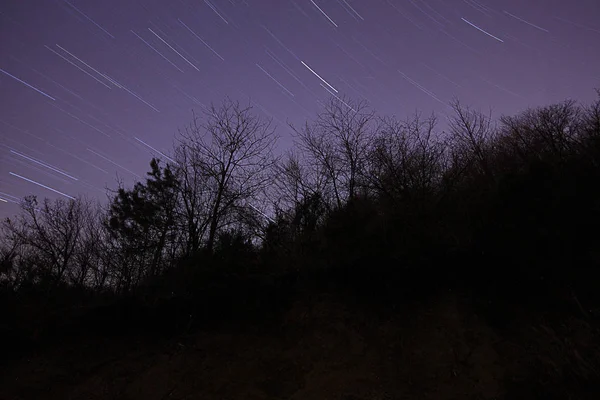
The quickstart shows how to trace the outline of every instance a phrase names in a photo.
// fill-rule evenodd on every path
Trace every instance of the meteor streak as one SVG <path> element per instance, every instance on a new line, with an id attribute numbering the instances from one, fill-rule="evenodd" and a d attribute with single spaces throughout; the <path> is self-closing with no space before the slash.
<path id="1" fill-rule="evenodd" d="M 324 83 L 331 88 L 334 92 L 338 93 L 338 90 L 336 89 L 325 80 L 319 75 L 303 61 L 300 62 L 311 72 Z"/>
<path id="2" fill-rule="evenodd" d="M 69 195 L 57 190 L 45 185 L 30 179 L 14 173 L 13 172 L 9 172 L 9 174 L 16 177 L 26 181 L 34 184 L 51 191 L 66 197 L 70 199 L 75 200 L 75 197 L 73 197 Z"/>

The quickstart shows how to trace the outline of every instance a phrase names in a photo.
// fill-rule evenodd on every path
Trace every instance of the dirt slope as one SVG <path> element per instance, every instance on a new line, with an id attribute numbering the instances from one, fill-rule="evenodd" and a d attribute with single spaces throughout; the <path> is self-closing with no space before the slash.
<path id="1" fill-rule="evenodd" d="M 512 345 L 499 336 L 470 310 L 465 309 L 451 292 L 443 297 L 410 312 L 398 312 L 394 317 L 374 315 L 352 309 L 334 298 L 326 296 L 299 301 L 286 313 L 282 324 L 275 329 L 251 329 L 193 333 L 163 342 L 143 342 L 136 338 L 80 338 L 11 365 L 1 372 L 0 399 L 136 399 L 153 400 L 176 399 L 321 399 L 325 400 L 394 399 L 492 399 L 509 398 L 506 392 L 507 368 L 511 368 L 510 376 L 520 374 Z"/>

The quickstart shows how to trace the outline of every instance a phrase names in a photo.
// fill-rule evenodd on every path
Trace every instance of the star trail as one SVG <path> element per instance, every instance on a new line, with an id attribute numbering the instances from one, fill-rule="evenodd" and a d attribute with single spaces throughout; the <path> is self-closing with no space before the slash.
<path id="1" fill-rule="evenodd" d="M 129 185 L 144 176 L 152 156 L 168 160 L 176 132 L 212 103 L 219 104 L 225 96 L 253 104 L 256 112 L 272 119 L 279 132 L 281 152 L 293 143 L 288 122 L 297 125 L 314 118 L 324 101 L 332 97 L 365 100 L 379 113 L 404 117 L 415 111 L 445 113 L 452 98 L 485 110 L 491 108 L 496 116 L 571 98 L 585 103 L 595 98 L 594 88 L 600 87 L 600 5 L 597 0 L 545 1 L 464 0 L 80 0 L 8 0 L 0 10 L 0 217 L 14 215 L 20 198 L 32 194 L 49 198 L 85 195 L 104 200 L 107 187 L 114 188 L 118 178 Z"/>

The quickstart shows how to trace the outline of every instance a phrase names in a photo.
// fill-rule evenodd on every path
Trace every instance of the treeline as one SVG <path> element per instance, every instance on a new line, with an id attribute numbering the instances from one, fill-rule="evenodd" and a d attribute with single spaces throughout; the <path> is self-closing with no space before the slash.
<path id="1" fill-rule="evenodd" d="M 275 156 L 277 136 L 270 122 L 254 114 L 251 107 L 229 100 L 211 108 L 179 133 L 172 158 L 153 159 L 147 179 L 129 188 L 119 186 L 106 206 L 85 199 L 37 201 L 35 197 L 24 198 L 21 214 L 2 222 L 0 280 L 5 290 L 15 291 L 32 288 L 76 287 L 95 292 L 184 295 L 198 289 L 198 280 L 223 271 L 231 275 L 292 276 L 294 280 L 316 275 L 335 285 L 378 294 L 461 286 L 480 296 L 522 299 L 548 294 L 584 314 L 591 312 L 585 301 L 591 301 L 600 255 L 600 98 L 588 106 L 568 101 L 493 120 L 492 116 L 453 101 L 446 131 L 438 131 L 436 117 L 417 114 L 405 120 L 378 115 L 363 102 L 332 99 L 314 120 L 295 128 L 295 147 L 284 156 Z"/>

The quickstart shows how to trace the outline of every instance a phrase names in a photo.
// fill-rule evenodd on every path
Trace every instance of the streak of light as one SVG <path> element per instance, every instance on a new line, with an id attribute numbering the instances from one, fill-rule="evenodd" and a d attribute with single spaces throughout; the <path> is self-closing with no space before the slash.
<path id="1" fill-rule="evenodd" d="M 52 144 L 48 142 L 44 142 L 48 145 L 86 164 L 106 174 L 110 172 L 92 163 L 73 154 Z M 62 134 L 69 139 L 74 142 L 79 142 L 85 146 L 86 144 L 77 138 L 71 136 L 67 134 L 63 131 L 58 128 L 54 127 L 53 129 Z"/>
<path id="2" fill-rule="evenodd" d="M 50 99 L 54 101 L 56 100 L 56 99 L 37 88 L 22 80 L 15 76 L 0 68 L 0 72 L 1 72 L 14 79 L 37 92 Z"/>
<path id="3" fill-rule="evenodd" d="M 424 10 L 412 0 L 409 0 L 412 5 L 422 13 L 430 19 L 435 23 L 442 26 L 444 25 L 441 23 L 436 19 Z"/>
<path id="4" fill-rule="evenodd" d="M 297 77 L 285 63 L 281 60 L 266 46 L 265 47 L 265 51 L 267 55 L 285 70 L 289 74 L 297 80 L 299 80 Z"/>
<path id="5" fill-rule="evenodd" d="M 460 19 L 462 20 L 476 29 L 493 38 L 498 41 L 503 43 L 504 41 L 501 39 L 493 35 L 482 29 L 474 24 L 463 18 Z"/>
<path id="6" fill-rule="evenodd" d="M 323 10 L 312 0 L 310 0 L 313 5 L 328 19 L 331 24 L 333 24 L 337 29 L 338 27 L 338 26 Z"/>
<path id="7" fill-rule="evenodd" d="M 440 19 L 445 21 L 449 24 L 452 24 L 452 22 L 446 18 L 440 13 L 438 12 L 423 0 L 418 0 L 422 3 L 434 13 L 438 15 L 440 18 Z"/>
<path id="8" fill-rule="evenodd" d="M 176 42 L 172 41 L 175 48 L 179 47 L 179 51 L 189 59 L 191 60 L 194 65 L 200 64 L 197 59 L 196 59 L 190 54 L 181 46 L 179 46 Z M 164 38 L 171 40 L 167 34 L 163 31 L 157 25 L 151 21 L 150 20 L 150 24 L 153 25 L 154 29 Z"/>
<path id="9" fill-rule="evenodd" d="M 22 176 L 14 173 L 13 172 L 9 172 L 10 175 L 17 177 L 26 181 L 34 184 L 51 191 L 56 193 L 73 200 L 77 200 L 73 197 L 69 195 L 57 190 L 45 185 L 28 178 Z"/>
<path id="10" fill-rule="evenodd" d="M 116 166 L 128 172 L 133 175 L 139 179 L 141 179 L 141 177 L 139 175 L 132 171 L 124 167 L 117 163 L 102 155 L 97 152 L 94 151 L 89 148 L 87 148 L 88 151 L 103 159 Z"/>
<path id="11" fill-rule="evenodd" d="M 598 33 L 600 33 L 600 30 L 586 26 L 582 24 L 577 23 L 563 18 L 557 17 L 555 16 L 554 18 L 561 21 L 568 23 L 580 28 Z"/>
<path id="12" fill-rule="evenodd" d="M 359 20 L 355 14 L 350 10 L 348 9 L 347 5 L 346 5 L 340 0 L 336 0 L 344 10 L 345 11 L 351 16 L 354 20 L 359 21 Z"/>
<path id="13" fill-rule="evenodd" d="M 292 71 L 290 67 L 281 60 L 271 51 L 265 45 L 266 49 L 265 52 L 279 65 L 291 76 L 304 88 L 312 95 L 316 97 L 316 96 Z"/>
<path id="14" fill-rule="evenodd" d="M 518 17 L 512 14 L 507 11 L 502 11 L 506 14 L 520 21 L 537 29 L 545 32 L 549 33 L 549 31 L 536 25 Z"/>
<path id="15" fill-rule="evenodd" d="M 271 37 L 275 40 L 286 50 L 293 56 L 296 60 L 301 61 L 299 57 L 293 52 L 275 36 L 265 25 L 261 25 L 262 28 L 268 32 Z"/>
<path id="16" fill-rule="evenodd" d="M 470 0 L 472 1 L 463 0 L 464 2 L 477 11 L 478 11 L 482 13 L 488 17 L 491 17 L 488 10 L 484 6 L 480 4 L 475 1 Z"/>
<path id="17" fill-rule="evenodd" d="M 517 93 L 514 92 L 499 85 L 480 76 L 481 79 L 490 85 L 491 85 L 497 88 L 498 89 L 503 91 L 516 97 L 526 100 L 525 98 Z"/>
<path id="18" fill-rule="evenodd" d="M 252 209 L 253 207 L 253 209 L 258 212 L 267 219 L 273 223 L 277 222 L 272 218 L 270 217 L 262 211 L 260 210 L 250 203 L 248 203 Z"/>
<path id="19" fill-rule="evenodd" d="M 105 33 L 111 37 L 111 38 L 115 39 L 115 37 L 103 28 L 97 23 L 92 19 L 80 10 L 75 6 L 66 0 L 62 0 L 69 5 L 83 16 L 88 20 L 91 22 Z"/>
<path id="20" fill-rule="evenodd" d="M 360 19 L 364 21 L 364 19 L 350 4 L 345 0 L 340 0 L 344 3 L 357 15 Z"/>
<path id="21" fill-rule="evenodd" d="M 269 111 L 257 101 L 254 101 L 254 104 L 261 109 L 266 116 L 274 120 L 282 126 L 287 126 L 287 124 L 283 123 L 280 119 L 271 112 Z"/>
<path id="22" fill-rule="evenodd" d="M 159 110 L 149 103 L 143 99 L 138 95 L 137 94 L 118 82 L 116 81 L 115 81 L 122 89 L 126 91 L 139 100 L 155 111 L 160 113 L 160 110 Z"/>
<path id="23" fill-rule="evenodd" d="M 340 76 L 338 76 L 338 79 L 347 86 L 351 89 L 360 97 L 364 100 L 366 100 L 366 99 L 362 93 L 358 91 L 355 87 Z"/>
<path id="24" fill-rule="evenodd" d="M 49 146 L 54 148 L 62 152 L 63 153 L 72 157 L 79 161 L 84 163 L 106 174 L 110 173 L 108 171 L 104 169 L 99 167 L 94 164 L 79 157 L 74 154 L 54 145 L 50 143 L 45 141 L 45 143 Z M 63 133 L 57 129 L 56 128 L 57 131 Z"/>
<path id="25" fill-rule="evenodd" d="M 230 24 L 229 23 L 218 11 L 215 6 L 208 1 L 206 0 L 203 1 L 220 17 L 226 24 Z"/>
<path id="26" fill-rule="evenodd" d="M 356 86 L 363 90 L 366 94 L 373 97 L 377 97 L 378 96 L 374 96 L 372 90 L 368 87 L 360 82 L 358 79 L 354 78 L 352 78 Z"/>
<path id="27" fill-rule="evenodd" d="M 33 71 L 47 80 L 53 83 L 72 95 L 82 100 L 84 99 L 76 93 L 46 75 L 32 67 L 31 67 L 22 61 L 15 57 L 11 55 L 10 58 L 11 58 L 22 64 L 26 66 Z"/>
<path id="28" fill-rule="evenodd" d="M 82 97 L 73 91 L 63 85 L 52 79 L 44 75 L 38 71 L 32 68 L 31 68 L 33 71 L 39 73 L 39 74 L 58 86 L 64 90 L 68 93 L 77 98 L 81 100 L 84 100 L 83 97 Z"/>
<path id="29" fill-rule="evenodd" d="M 62 100 L 62 102 L 70 106 L 71 108 L 76 110 L 88 117 L 99 124 L 102 125 L 110 130 L 115 132 L 120 135 L 122 134 L 115 128 L 111 126 L 87 112 L 65 100 Z M 82 99 L 85 102 L 89 104 L 93 107 L 99 110 L 102 114 L 106 115 L 102 110 L 96 107 L 92 104 Z"/>
<path id="30" fill-rule="evenodd" d="M 88 64 L 67 50 L 60 46 L 61 45 L 56 44 L 56 46 L 62 50 L 70 55 L 81 63 L 83 64 L 112 83 L 116 85 L 115 86 L 119 87 L 119 86 L 115 84 L 114 80 L 111 79 L 111 78 L 92 67 Z"/>
<path id="31" fill-rule="evenodd" d="M 0 119 L 0 122 L 13 129 L 27 135 L 35 138 L 41 141 L 45 141 L 40 137 L 38 136 L 33 134 L 27 130 L 22 129 L 9 123 L 5 121 Z M 43 154 L 43 153 L 36 151 L 37 152 L 41 154 Z"/>
<path id="32" fill-rule="evenodd" d="M 198 39 L 208 48 L 218 57 L 223 61 L 225 61 L 224 58 L 209 45 L 198 35 L 191 29 L 182 21 L 179 19 L 177 20 L 187 29 Z"/>
<path id="33" fill-rule="evenodd" d="M 205 110 L 208 110 L 207 106 L 201 102 L 196 98 L 195 97 L 190 95 L 177 86 L 178 85 L 173 84 L 172 86 L 189 99 L 196 104 L 200 106 Z"/>
<path id="34" fill-rule="evenodd" d="M 62 171 L 61 170 L 46 163 L 35 159 L 35 158 L 27 156 L 11 149 L 10 152 L 13 154 L 17 155 L 37 164 L 47 168 L 55 172 L 65 176 L 73 180 L 78 181 L 79 179 L 72 176 Z"/>
<path id="35" fill-rule="evenodd" d="M 51 173 L 45 169 L 36 165 L 32 165 L 23 160 L 15 158 L 13 161 L 15 165 L 19 165 L 34 170 L 38 173 L 44 176 L 53 180 L 59 180 L 62 184 L 69 185 L 73 183 L 66 179 Z"/>
<path id="36" fill-rule="evenodd" d="M 389 0 L 386 0 L 387 3 L 393 8 L 403 17 L 413 24 L 416 27 L 420 30 L 423 30 L 423 27 L 408 16 L 394 4 Z"/>
<path id="37" fill-rule="evenodd" d="M 448 37 L 464 47 L 471 51 L 479 56 L 483 56 L 482 54 L 472 47 L 468 45 L 462 41 L 458 39 L 443 29 L 439 28 L 440 33 L 441 32 Z"/>
<path id="38" fill-rule="evenodd" d="M 6 203 L 20 204 L 21 203 L 21 199 L 16 196 L 14 196 L 11 194 L 0 192 L 0 199 Z"/>
<path id="39" fill-rule="evenodd" d="M 1 195 L 4 197 L 9 199 L 10 200 L 11 198 L 17 201 L 19 200 L 19 197 L 3 192 L 0 192 L 0 196 Z"/>
<path id="40" fill-rule="evenodd" d="M 0 201 L 7 203 L 20 204 L 21 200 L 17 197 L 15 196 L 10 196 L 13 197 L 17 200 L 13 200 L 13 199 L 7 197 L 7 198 L 0 197 Z M 11 195 L 9 195 L 0 193 L 0 196 L 9 196 Z"/>
<path id="41" fill-rule="evenodd" d="M 499 13 L 499 12 L 484 4 L 479 2 L 476 0 L 470 0 L 471 2 L 479 7 L 484 10 L 490 13 Z"/>
<path id="42" fill-rule="evenodd" d="M 308 120 L 311 118 L 312 112 L 308 110 L 305 106 L 301 104 L 294 98 L 290 98 L 291 101 L 297 106 L 302 109 L 305 113 L 306 114 L 300 116 L 306 120 Z"/>
<path id="43" fill-rule="evenodd" d="M 46 45 L 43 46 L 60 57 L 86 74 L 101 84 L 109 89 L 113 89 L 112 88 L 97 78 L 86 71 L 76 64 L 69 60 L 65 57 L 53 49 Z"/>
<path id="44" fill-rule="evenodd" d="M 176 53 L 184 60 L 189 64 L 195 69 L 198 71 L 200 71 L 199 69 L 186 58 L 174 48 L 163 39 L 150 28 L 147 29 L 151 32 L 160 40 L 165 44 L 172 50 Z"/>
<path id="45" fill-rule="evenodd" d="M 177 162 L 160 151 L 156 149 L 142 140 L 136 137 L 133 138 L 157 153 L 161 155 L 170 161 L 175 164 L 177 164 Z"/>
<path id="46" fill-rule="evenodd" d="M 534 47 L 529 45 L 525 43 L 519 39 L 509 34 L 506 34 L 506 37 L 511 40 L 512 40 L 521 45 L 539 54 L 541 53 L 539 48 Z"/>
<path id="47" fill-rule="evenodd" d="M 351 59 L 364 69 L 367 70 L 369 70 L 366 66 L 359 61 L 347 51 L 340 45 L 332 39 L 330 40 L 345 54 Z"/>
<path id="48" fill-rule="evenodd" d="M 374 53 L 366 46 L 356 39 L 357 38 L 352 37 L 353 41 L 360 45 L 363 49 L 378 61 L 382 63 L 382 64 L 386 66 L 389 65 Z"/>
<path id="49" fill-rule="evenodd" d="M 301 13 L 306 17 L 310 19 L 309 15 L 293 0 L 290 0 L 291 2 L 297 10 Z"/>
<path id="50" fill-rule="evenodd" d="M 398 71 L 407 81 L 432 98 L 442 104 L 446 106 L 449 106 L 441 100 L 432 92 L 425 88 L 402 72 L 402 71 L 398 70 Z"/>
<path id="51" fill-rule="evenodd" d="M 354 109 L 339 97 L 325 86 L 321 82 L 320 86 L 324 88 L 325 90 L 350 109 L 356 113 L 356 110 Z"/>
<path id="52" fill-rule="evenodd" d="M 80 118 L 71 113 L 61 108 L 54 104 L 50 104 L 61 111 L 66 114 L 70 116 L 74 119 L 87 126 L 108 137 L 111 138 L 111 136 L 106 133 L 98 128 L 84 121 Z"/>
<path id="53" fill-rule="evenodd" d="M 95 190 L 106 195 L 107 193 L 107 188 L 101 189 L 100 188 L 90 184 L 86 182 L 82 182 L 83 185 Z"/>
<path id="54" fill-rule="evenodd" d="M 285 91 L 291 95 L 293 97 L 295 97 L 293 93 L 290 91 L 282 84 L 268 72 L 262 67 L 258 64 L 255 65 L 260 69 L 269 77 L 278 85 Z"/>
<path id="55" fill-rule="evenodd" d="M 181 69 L 155 48 L 140 36 L 132 30 L 129 30 L 137 37 L 151 49 L 164 59 L 166 61 L 169 63 L 175 68 L 181 72 L 183 73 L 185 72 Z"/>
<path id="56" fill-rule="evenodd" d="M 459 88 L 462 88 L 462 86 L 457 83 L 438 71 L 424 63 L 420 63 L 428 69 L 433 72 L 440 77 L 445 80 L 451 83 Z"/>
<path id="57" fill-rule="evenodd" d="M 318 74 L 312 69 L 303 61 L 300 62 L 311 72 L 334 91 L 338 94 L 338 90 L 336 89 L 325 80 Z"/>

